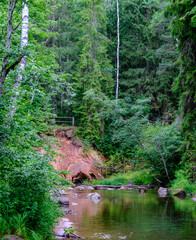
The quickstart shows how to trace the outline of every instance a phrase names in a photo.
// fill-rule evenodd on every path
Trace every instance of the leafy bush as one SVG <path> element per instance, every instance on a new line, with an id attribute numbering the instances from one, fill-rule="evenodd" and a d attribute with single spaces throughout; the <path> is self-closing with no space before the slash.
<path id="1" fill-rule="evenodd" d="M 153 184 L 155 180 L 154 180 L 152 172 L 151 172 L 148 170 L 141 170 L 143 171 L 139 171 L 133 172 L 132 176 L 133 182 L 133 184 L 140 185 L 148 185 Z"/>
<path id="2" fill-rule="evenodd" d="M 174 178 L 174 173 L 180 161 L 180 151 L 182 144 L 180 129 L 175 124 L 163 126 L 158 125 L 160 124 L 154 125 L 150 124 L 143 130 L 142 139 L 141 137 L 142 146 L 139 147 L 137 151 L 136 156 L 147 164 L 152 167 L 155 177 L 160 178 L 158 179 L 165 183 L 171 182 L 169 181 Z"/>
<path id="3" fill-rule="evenodd" d="M 173 180 L 171 186 L 173 190 L 178 189 L 180 188 L 185 190 L 188 193 L 196 193 L 196 184 L 191 182 L 190 178 L 190 174 L 188 174 L 192 171 L 188 171 L 188 167 L 186 170 L 181 169 L 177 171 L 175 175 L 176 179 Z"/>
<path id="4" fill-rule="evenodd" d="M 39 119 L 43 117 L 33 118 L 33 111 L 37 111 L 35 107 L 30 114 L 28 108 L 33 106 L 21 96 L 17 103 L 16 111 L 12 120 L 10 117 L 10 99 L 9 92 L 4 95 L 4 99 L 0 99 L 1 110 L 0 113 L 0 127 L 1 131 L 0 138 L 0 208 L 2 228 L 1 229 L 1 234 L 13 233 L 22 236 L 26 234 L 30 236 L 31 231 L 35 232 L 34 235 L 39 235 L 44 239 L 52 239 L 52 231 L 57 218 L 60 214 L 58 207 L 50 198 L 50 193 L 55 190 L 57 183 L 60 181 L 56 170 L 49 164 L 53 159 L 54 150 L 53 152 L 50 148 L 52 140 L 43 134 L 43 125 L 39 123 Z M 45 150 L 44 154 L 39 153 L 41 148 Z"/>

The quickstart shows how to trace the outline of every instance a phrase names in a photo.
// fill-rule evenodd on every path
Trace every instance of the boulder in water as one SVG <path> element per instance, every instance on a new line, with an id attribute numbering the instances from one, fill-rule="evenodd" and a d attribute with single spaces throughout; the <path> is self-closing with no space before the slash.
<path id="1" fill-rule="evenodd" d="M 158 193 L 160 197 L 166 197 L 168 195 L 169 191 L 169 190 L 170 189 L 161 187 L 158 189 Z"/>
<path id="2" fill-rule="evenodd" d="M 97 202 L 101 199 L 101 198 L 100 194 L 96 193 L 91 193 L 86 196 L 92 200 L 92 201 Z"/>
<path id="3" fill-rule="evenodd" d="M 63 205 L 69 205 L 69 199 L 64 197 L 60 197 L 59 199 L 58 197 L 58 202 Z"/>
<path id="4" fill-rule="evenodd" d="M 71 222 L 70 221 L 68 218 L 61 218 L 59 221 L 58 225 L 55 227 L 54 232 L 56 236 L 61 237 L 65 237 L 65 229 L 70 228 L 71 228 L 73 223 Z"/>
<path id="5" fill-rule="evenodd" d="M 186 192 L 182 189 L 176 189 L 175 191 L 174 189 L 173 196 L 176 196 L 180 198 L 185 198 L 186 196 Z"/>

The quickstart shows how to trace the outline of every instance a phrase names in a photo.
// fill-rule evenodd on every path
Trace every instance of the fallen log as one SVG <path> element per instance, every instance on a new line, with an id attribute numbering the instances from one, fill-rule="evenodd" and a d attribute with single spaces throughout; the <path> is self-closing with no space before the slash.
<path id="1" fill-rule="evenodd" d="M 108 188 L 117 189 L 121 187 L 121 186 L 107 185 L 94 185 L 94 189 L 97 190 L 107 190 Z"/>
<path id="2" fill-rule="evenodd" d="M 111 188 L 114 189 L 118 189 L 122 187 L 125 187 L 127 189 L 132 189 L 141 190 L 139 189 L 143 190 L 156 189 L 158 188 L 158 186 L 152 185 L 135 185 L 130 184 L 126 185 L 118 185 L 120 186 L 112 185 L 92 185 L 90 186 L 94 187 L 95 190 L 107 190 L 108 188 L 111 189 Z"/>

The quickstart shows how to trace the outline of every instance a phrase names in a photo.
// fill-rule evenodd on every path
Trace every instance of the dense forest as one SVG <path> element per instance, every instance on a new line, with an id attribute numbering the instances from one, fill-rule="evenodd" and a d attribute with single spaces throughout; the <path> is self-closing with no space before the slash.
<path id="1" fill-rule="evenodd" d="M 0 0 L 0 164 L 0 236 L 10 231 L 27 237 L 24 239 L 51 239 L 51 232 L 54 222 L 60 213 L 56 204 L 50 199 L 50 194 L 60 182 L 67 182 L 59 176 L 60 172 L 56 170 L 49 164 L 55 153 L 50 147 L 52 139 L 48 135 L 49 129 L 54 123 L 54 117 L 75 117 L 77 135 L 87 147 L 93 147 L 107 158 L 105 167 L 110 175 L 128 171 L 143 171 L 151 178 L 150 183 L 184 189 L 189 192 L 196 192 L 195 182 L 196 178 L 196 24 L 196 4 L 194 0 L 48 0 Z M 44 148 L 46 153 L 42 154 L 37 150 Z"/>

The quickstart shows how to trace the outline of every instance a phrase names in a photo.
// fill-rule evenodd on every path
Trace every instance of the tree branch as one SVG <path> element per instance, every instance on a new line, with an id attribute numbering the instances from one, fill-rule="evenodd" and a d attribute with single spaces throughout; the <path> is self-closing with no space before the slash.
<path id="1" fill-rule="evenodd" d="M 5 76 L 7 76 L 7 74 L 11 71 L 9 70 L 14 70 L 15 68 L 20 62 L 24 56 L 25 55 L 23 55 L 19 57 L 11 66 L 6 69 L 6 75 Z"/>
<path id="2" fill-rule="evenodd" d="M 17 25 L 14 29 L 13 28 L 11 33 L 13 34 L 14 31 L 21 25 L 22 21 L 21 22 L 17 24 Z"/>

